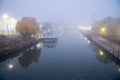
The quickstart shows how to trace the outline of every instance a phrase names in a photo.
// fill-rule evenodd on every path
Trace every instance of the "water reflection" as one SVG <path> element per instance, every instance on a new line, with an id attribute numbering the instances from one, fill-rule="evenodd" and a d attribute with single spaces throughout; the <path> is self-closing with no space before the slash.
<path id="1" fill-rule="evenodd" d="M 106 64 L 114 62 L 118 65 L 120 66 L 120 60 L 119 60 L 114 57 L 108 52 L 103 49 L 99 46 L 93 42 L 91 40 L 91 44 L 89 44 L 91 48 L 92 47 L 93 50 L 96 54 L 96 58 L 100 61 Z"/>
<path id="2" fill-rule="evenodd" d="M 48 39 L 48 41 L 44 40 L 41 42 L 31 47 L 32 46 L 28 46 L 24 48 L 23 48 L 12 53 L 8 54 L 4 56 L 0 56 L 0 63 L 4 62 L 8 60 L 11 60 L 15 58 L 24 54 L 24 53 L 34 53 L 36 50 L 36 53 L 38 53 L 41 51 L 42 46 L 48 48 L 53 48 L 57 46 L 57 43 L 58 39 L 54 39 L 49 41 Z M 39 52 L 37 52 L 37 51 L 38 51 Z M 26 55 L 27 55 L 28 54 L 26 54 Z M 35 53 L 35 55 L 36 55 L 36 54 Z"/>
<path id="3" fill-rule="evenodd" d="M 43 41 L 43 47 L 50 48 L 55 48 L 57 45 L 57 41 L 59 40 L 55 39 L 57 40 L 47 41 Z"/>
<path id="4" fill-rule="evenodd" d="M 15 66 L 13 64 L 9 64 L 8 67 L 10 69 L 11 69 Z"/>
<path id="5" fill-rule="evenodd" d="M 24 52 L 21 57 L 18 58 L 19 62 L 19 64 L 22 65 L 20 66 L 24 68 L 28 68 L 28 66 L 33 62 L 37 62 L 39 58 L 41 53 L 41 49 L 40 45 L 42 44 L 38 43 L 36 46 L 32 46 L 32 47 L 25 51 Z"/>
<path id="6" fill-rule="evenodd" d="M 106 64 L 109 63 L 111 63 L 112 62 L 110 58 L 105 54 L 106 53 L 101 50 L 101 49 L 97 49 L 96 52 L 96 56 L 98 60 Z"/>
<path id="7" fill-rule="evenodd" d="M 87 40 L 86 42 L 80 38 L 70 34 L 70 35 L 65 34 L 65 36 L 60 37 L 60 41 L 58 43 L 59 46 L 54 48 L 48 48 L 42 47 L 42 52 L 41 51 L 41 43 L 38 44 L 28 48 L 21 52 L 23 53 L 19 55 L 19 56 L 11 60 L 9 60 L 8 64 L 7 62 L 0 64 L 0 76 L 4 76 L 1 78 L 6 78 L 4 79 L 0 79 L 1 80 L 16 80 L 14 79 L 23 80 L 65 80 L 120 80 L 119 75 L 120 67 L 110 63 L 115 60 L 113 60 L 107 55 L 105 51 L 102 50 L 99 46 L 95 46 L 91 41 L 87 43 Z M 70 40 L 69 43 L 68 42 L 67 44 L 68 40 Z M 90 48 L 88 46 L 89 43 L 90 47 Z M 93 49 L 93 50 L 89 49 L 91 48 Z M 71 39 L 75 38 L 74 39 L 74 40 Z M 95 52 L 93 52 L 94 49 Z"/>
<path id="8" fill-rule="evenodd" d="M 22 50 L 19 50 L 17 51 L 4 56 L 0 56 L 0 63 L 10 60 L 11 60 L 22 54 Z M 23 49 L 24 50 L 27 48 Z"/>
<path id="9" fill-rule="evenodd" d="M 34 61 L 35 62 L 37 62 L 40 56 L 41 52 L 41 45 L 42 47 L 41 43 L 37 43 L 39 44 L 35 44 L 34 46 L 30 46 L 25 48 L 22 50 L 21 50 L 18 52 L 10 53 L 12 54 L 0 57 L 0 65 L 1 63 L 0 67 L 3 68 L 4 68 L 6 65 L 8 69 L 13 69 L 15 64 L 11 63 L 10 62 L 17 57 L 19 57 L 17 59 L 19 63 L 21 66 L 21 67 L 26 68 Z"/>

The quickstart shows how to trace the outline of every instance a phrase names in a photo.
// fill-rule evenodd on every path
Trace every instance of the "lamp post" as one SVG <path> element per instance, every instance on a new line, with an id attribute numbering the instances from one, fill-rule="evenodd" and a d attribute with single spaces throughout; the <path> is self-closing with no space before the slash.
<path id="1" fill-rule="evenodd" d="M 100 29 L 100 33 L 103 35 L 107 34 L 106 33 L 106 29 L 107 28 L 103 27 Z"/>
<path id="2" fill-rule="evenodd" d="M 105 32 L 107 30 L 104 28 L 105 27 L 101 28 L 101 32 Z"/>

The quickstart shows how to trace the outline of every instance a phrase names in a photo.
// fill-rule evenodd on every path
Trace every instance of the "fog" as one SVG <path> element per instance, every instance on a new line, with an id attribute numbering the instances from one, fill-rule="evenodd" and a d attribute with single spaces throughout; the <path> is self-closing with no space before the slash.
<path id="1" fill-rule="evenodd" d="M 0 9 L 1 15 L 5 13 L 6 13 L 19 19 L 20 19 L 25 16 L 30 16 L 35 17 L 41 21 L 43 22 L 45 21 L 57 23 L 67 25 L 75 25 L 73 26 L 81 25 L 92 24 L 93 22 L 94 21 L 102 19 L 108 16 L 115 17 L 119 17 L 120 15 L 120 1 L 118 0 L 0 0 Z"/>

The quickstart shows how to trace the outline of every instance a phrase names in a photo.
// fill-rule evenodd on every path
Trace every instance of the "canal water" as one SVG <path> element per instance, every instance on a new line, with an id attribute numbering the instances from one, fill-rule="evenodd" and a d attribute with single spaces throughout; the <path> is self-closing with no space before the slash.
<path id="1" fill-rule="evenodd" d="M 10 56 L 8 56 L 0 58 L 0 80 L 120 80 L 120 72 L 119 61 L 109 55 L 109 53 L 107 53 L 84 37 L 77 31 L 71 30 L 73 31 L 66 31 L 59 37 L 57 41 L 49 42 L 41 42 L 35 45 L 18 52 L 15 53 Z"/>

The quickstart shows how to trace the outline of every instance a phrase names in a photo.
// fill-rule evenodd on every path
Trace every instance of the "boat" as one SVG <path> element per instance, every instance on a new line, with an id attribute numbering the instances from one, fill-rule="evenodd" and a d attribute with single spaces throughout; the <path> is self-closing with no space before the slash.
<path id="1" fill-rule="evenodd" d="M 57 41 L 58 37 L 58 34 L 54 32 L 43 32 L 42 36 L 43 42 L 52 42 Z"/>

